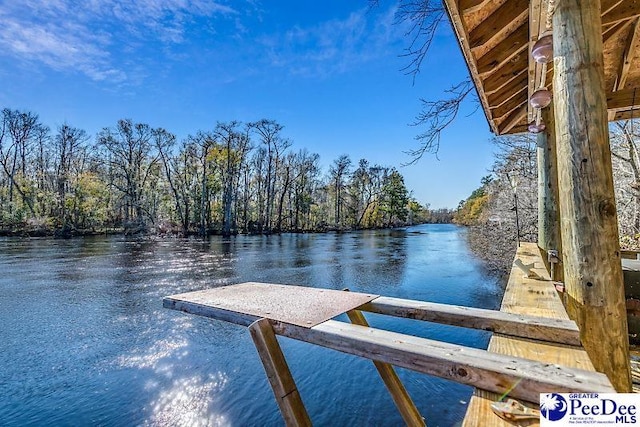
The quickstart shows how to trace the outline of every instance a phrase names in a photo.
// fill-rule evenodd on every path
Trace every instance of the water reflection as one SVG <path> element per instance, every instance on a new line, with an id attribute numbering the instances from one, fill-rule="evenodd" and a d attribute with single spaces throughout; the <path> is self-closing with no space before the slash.
<path id="1" fill-rule="evenodd" d="M 0 358 L 0 419 L 7 425 L 73 424 L 80 425 L 282 425 L 282 421 L 247 329 L 161 308 L 161 299 L 166 295 L 248 281 L 290 283 L 379 294 L 491 308 L 499 301 L 500 286 L 485 276 L 468 251 L 462 231 L 454 226 L 423 226 L 407 230 L 377 231 L 337 234 L 287 234 L 279 236 L 238 236 L 233 238 L 146 240 L 130 240 L 114 237 L 58 241 L 42 239 L 0 239 L 0 271 L 0 342 L 4 343 Z M 403 423 L 369 361 L 285 339 L 281 343 L 315 425 L 396 425 Z M 462 418 L 470 388 L 401 369 L 400 374 L 417 404 L 431 425 L 453 425 Z M 468 345 L 486 346 L 488 334 L 377 316 L 368 316 L 372 325 Z"/>

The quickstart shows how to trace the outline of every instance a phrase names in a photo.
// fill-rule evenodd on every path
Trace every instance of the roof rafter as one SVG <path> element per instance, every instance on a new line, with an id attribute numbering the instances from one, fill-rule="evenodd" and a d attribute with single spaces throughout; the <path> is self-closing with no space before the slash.
<path id="1" fill-rule="evenodd" d="M 516 55 L 521 54 L 524 49 L 528 46 L 528 29 L 526 24 L 523 24 L 501 42 L 481 57 L 477 61 L 478 72 L 486 78 L 485 74 L 491 73 L 497 70 L 499 66 L 503 65 L 507 61 L 511 59 Z"/>
<path id="2" fill-rule="evenodd" d="M 469 33 L 469 43 L 472 48 L 483 46 L 493 38 L 504 38 L 504 32 L 507 31 L 510 25 L 514 25 L 519 26 L 527 20 L 529 0 L 510 0 L 502 5 L 492 14 Z"/>
<path id="3" fill-rule="evenodd" d="M 602 24 L 605 25 L 613 24 L 621 21 L 632 20 L 640 15 L 640 0 L 627 0 L 622 2 L 603 15 L 602 20 Z"/>

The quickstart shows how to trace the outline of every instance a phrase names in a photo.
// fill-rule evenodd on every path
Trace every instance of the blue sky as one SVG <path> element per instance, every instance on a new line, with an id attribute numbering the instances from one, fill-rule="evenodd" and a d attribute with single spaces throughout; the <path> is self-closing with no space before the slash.
<path id="1" fill-rule="evenodd" d="M 306 148 L 319 154 L 325 167 L 341 154 L 349 154 L 354 164 L 363 157 L 374 163 L 399 168 L 414 196 L 422 203 L 430 203 L 432 207 L 454 207 L 476 187 L 492 162 L 491 135 L 482 111 L 470 102 L 450 129 L 444 133 L 438 158 L 427 154 L 417 165 L 402 167 L 410 158 L 403 152 L 417 146 L 414 137 L 422 129 L 410 126 L 420 109 L 420 98 L 437 100 L 445 90 L 465 77 L 467 70 L 458 46 L 447 24 L 438 35 L 420 74 L 415 79 L 401 71 L 409 60 L 401 56 L 407 46 L 406 28 L 394 23 L 395 1 L 383 1 L 372 11 L 367 0 L 284 1 L 233 1 L 216 3 L 204 0 L 40 0 L 0 0 L 0 107 L 32 110 L 52 129 L 65 122 L 95 135 L 103 127 L 114 126 L 118 119 L 125 118 L 168 129 L 181 139 L 196 131 L 212 129 L 217 121 L 274 119 L 285 126 L 284 135 L 292 139 L 294 149 Z"/>

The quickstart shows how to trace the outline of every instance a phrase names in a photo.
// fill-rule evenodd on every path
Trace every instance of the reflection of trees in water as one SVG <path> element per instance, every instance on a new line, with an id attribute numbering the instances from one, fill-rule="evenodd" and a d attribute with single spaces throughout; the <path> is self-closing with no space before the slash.
<path id="1" fill-rule="evenodd" d="M 337 287 L 348 287 L 352 289 L 370 292 L 384 292 L 384 289 L 401 285 L 405 274 L 407 257 L 406 231 L 402 230 L 377 230 L 352 233 L 338 236 L 331 250 L 333 254 L 332 269 L 332 283 Z"/>

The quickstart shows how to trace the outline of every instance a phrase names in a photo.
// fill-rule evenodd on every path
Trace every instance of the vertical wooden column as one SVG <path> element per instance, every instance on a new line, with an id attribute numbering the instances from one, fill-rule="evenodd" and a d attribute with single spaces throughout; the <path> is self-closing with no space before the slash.
<path id="1" fill-rule="evenodd" d="M 629 392 L 631 388 L 628 340 L 623 283 L 613 182 L 604 81 L 603 54 L 600 0 L 557 0 L 553 19 L 554 41 L 554 92 L 561 220 L 561 231 L 568 313 L 580 327 L 582 342 L 597 370 L 605 373 L 619 392 Z"/>
<path id="2" fill-rule="evenodd" d="M 538 245 L 544 252 L 544 263 L 549 267 L 546 257 L 549 250 L 557 250 L 561 255 L 560 218 L 558 184 L 557 156 L 555 132 L 554 108 L 553 103 L 548 107 L 542 110 L 542 117 L 547 129 L 537 135 L 538 194 Z M 556 277 L 552 277 L 553 280 L 560 280 L 560 275 L 556 272 Z"/>
<path id="3" fill-rule="evenodd" d="M 249 330 L 264 367 L 279 407 L 287 427 L 311 426 L 312 424 L 300 396 L 276 337 L 272 327 L 268 319 L 260 319 L 250 325 Z"/>

